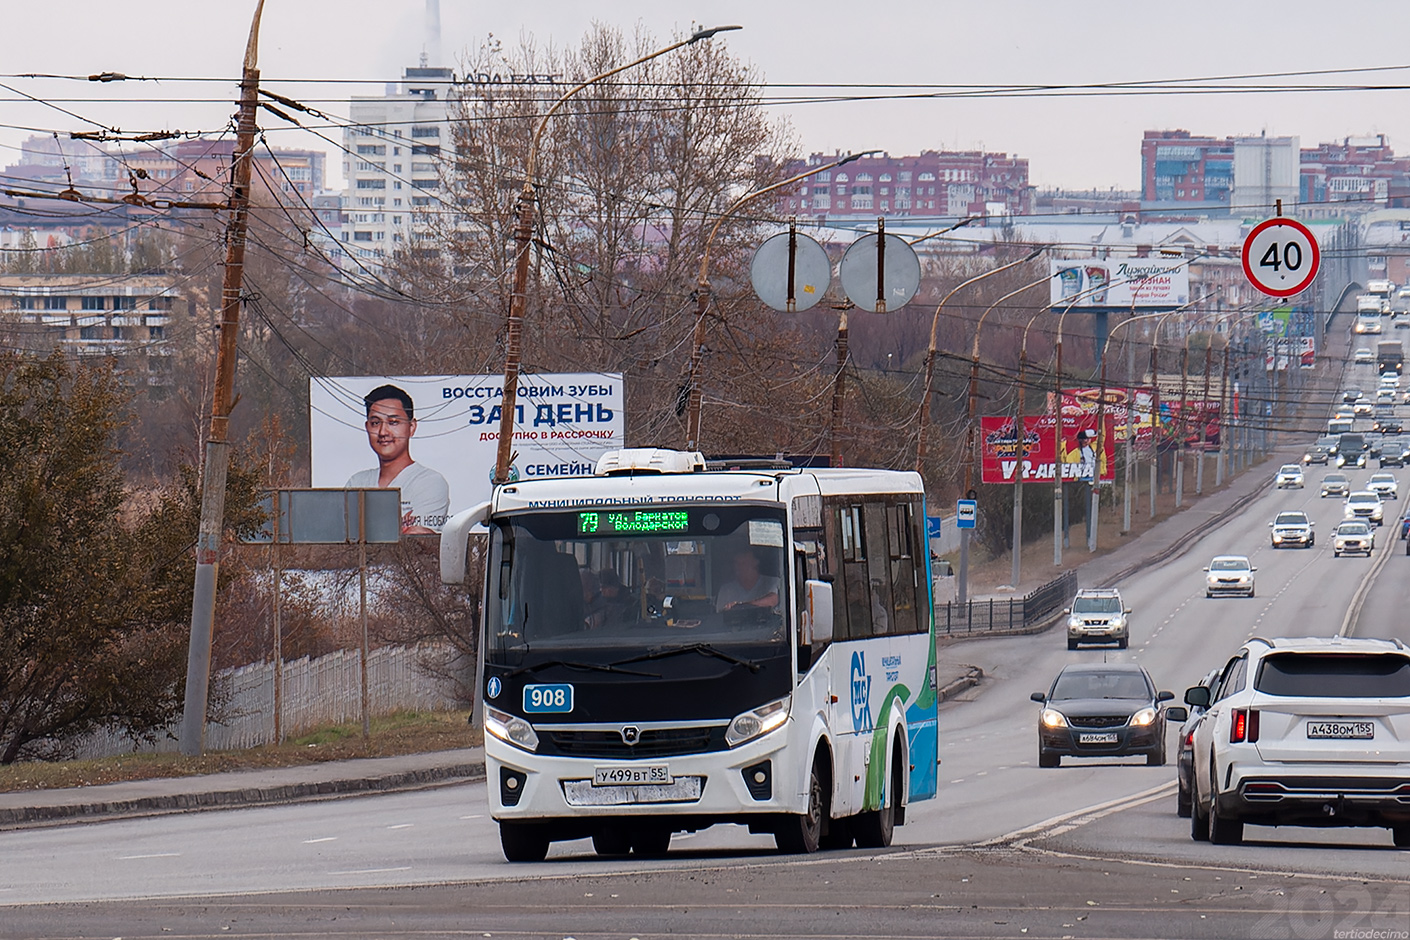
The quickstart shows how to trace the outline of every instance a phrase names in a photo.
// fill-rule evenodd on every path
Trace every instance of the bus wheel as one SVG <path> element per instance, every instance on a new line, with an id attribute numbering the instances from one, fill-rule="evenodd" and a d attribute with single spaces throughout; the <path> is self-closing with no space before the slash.
<path id="1" fill-rule="evenodd" d="M 884 797 L 882 807 L 877 810 L 857 814 L 852 830 L 859 848 L 882 848 L 890 846 L 893 838 L 895 821 L 895 804 L 901 793 L 901 780 L 897 758 L 900 753 L 899 746 L 893 746 L 892 751 L 891 771 L 888 792 Z"/>
<path id="2" fill-rule="evenodd" d="M 630 831 L 620 824 L 613 824 L 593 834 L 592 841 L 595 852 L 600 856 L 622 856 L 630 853 L 632 846 Z"/>
<path id="3" fill-rule="evenodd" d="M 673 832 L 668 829 L 651 826 L 641 826 L 633 829 L 630 834 L 631 848 L 636 855 L 646 858 L 661 858 L 667 855 Z"/>
<path id="4" fill-rule="evenodd" d="M 784 816 L 775 833 L 775 841 L 780 852 L 787 854 L 806 854 L 814 852 L 819 848 L 824 817 L 828 812 L 827 808 L 828 800 L 818 762 L 815 760 L 810 774 L 808 806 L 805 814 Z"/>
<path id="5" fill-rule="evenodd" d="M 506 822 L 499 822 L 502 851 L 506 859 L 512 862 L 537 862 L 545 859 L 550 844 L 550 840 L 546 829 L 540 825 Z"/>

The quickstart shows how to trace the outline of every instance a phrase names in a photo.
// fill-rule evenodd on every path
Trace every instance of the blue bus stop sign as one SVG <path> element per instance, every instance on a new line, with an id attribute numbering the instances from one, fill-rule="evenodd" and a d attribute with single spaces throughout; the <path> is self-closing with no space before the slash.
<path id="1" fill-rule="evenodd" d="M 956 505 L 956 528 L 961 529 L 975 529 L 977 521 L 977 501 L 969 499 L 959 499 Z"/>

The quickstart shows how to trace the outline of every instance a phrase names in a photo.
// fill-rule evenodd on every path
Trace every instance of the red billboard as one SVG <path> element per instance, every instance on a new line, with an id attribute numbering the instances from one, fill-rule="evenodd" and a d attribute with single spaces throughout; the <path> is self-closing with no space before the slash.
<path id="1" fill-rule="evenodd" d="M 1103 482 L 1114 482 L 1115 446 L 1114 423 L 1111 414 L 1105 415 L 1101 454 L 1097 453 L 1098 440 L 1096 414 L 1083 414 L 1063 417 L 1061 445 L 1055 455 L 1054 416 L 1048 414 L 1026 417 L 1022 442 L 1015 432 L 1015 417 L 985 417 L 980 420 L 981 471 L 983 483 L 1014 483 L 1021 471 L 1024 482 L 1053 482 L 1059 465 L 1064 480 L 1073 482 L 1092 481 L 1094 474 Z"/>
<path id="2" fill-rule="evenodd" d="M 1187 390 L 1182 419 L 1181 403 L 1178 394 L 1163 388 L 1159 405 L 1162 450 L 1179 439 L 1182 426 L 1187 446 L 1199 446 L 1203 437 L 1205 447 L 1218 450 L 1220 442 L 1221 402 L 1216 398 L 1199 399 L 1201 381 Z M 1129 419 L 1135 433 L 1135 446 L 1143 453 L 1149 454 L 1152 438 L 1152 420 L 1153 388 L 1147 387 L 1128 388 L 1109 385 L 1106 390 L 1105 415 L 1114 422 L 1116 439 L 1124 444 L 1128 417 L 1127 409 L 1131 409 Z M 1064 389 L 1064 414 L 1069 421 L 1085 415 L 1096 416 L 1102 391 L 1096 387 Z M 1048 393 L 1048 405 L 1051 409 L 1053 393 Z"/>

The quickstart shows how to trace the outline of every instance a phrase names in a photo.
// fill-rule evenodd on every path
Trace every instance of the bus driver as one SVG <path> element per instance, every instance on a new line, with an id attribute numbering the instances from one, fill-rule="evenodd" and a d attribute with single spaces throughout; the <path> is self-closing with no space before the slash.
<path id="1" fill-rule="evenodd" d="M 745 548 L 734 557 L 733 564 L 735 576 L 733 580 L 724 584 L 717 595 L 716 610 L 721 611 L 744 606 L 767 608 L 777 607 L 779 600 L 780 580 L 775 577 L 765 576 L 760 573 L 760 560 L 753 548 Z"/>

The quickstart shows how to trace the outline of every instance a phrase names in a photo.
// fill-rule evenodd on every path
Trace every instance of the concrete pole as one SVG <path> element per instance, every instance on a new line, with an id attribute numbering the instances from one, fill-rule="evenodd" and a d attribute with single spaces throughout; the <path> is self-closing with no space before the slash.
<path id="1" fill-rule="evenodd" d="M 256 140 L 259 79 L 258 60 L 258 36 L 263 4 L 261 0 L 254 13 L 242 68 L 236 142 L 232 157 L 231 216 L 226 231 L 226 251 L 216 363 L 216 380 L 202 472 L 201 509 L 196 547 L 196 561 L 183 709 L 178 745 L 183 756 L 204 754 L 213 630 L 221 542 L 223 538 L 226 490 L 230 450 L 228 441 L 229 415 L 235 404 L 234 385 L 238 355 L 239 323 L 242 303 L 244 257 L 247 233 L 252 154 Z"/>
<path id="2" fill-rule="evenodd" d="M 1180 508 L 1183 503 L 1184 469 L 1184 451 L 1186 428 L 1185 414 L 1188 403 L 1187 395 L 1188 375 L 1188 336 L 1181 352 L 1181 386 L 1176 447 L 1175 490 L 1175 508 Z"/>
<path id="3" fill-rule="evenodd" d="M 1018 461 L 1013 493 L 1011 569 L 1010 584 L 1016 591 L 1019 587 L 1021 576 L 1022 524 L 1023 508 L 1022 504 L 1024 479 L 1027 462 L 1025 399 L 1026 348 L 1021 347 L 1019 363 L 1015 431 L 1017 446 L 1016 456 Z"/>
<path id="4" fill-rule="evenodd" d="M 1201 445 L 1198 457 L 1199 461 L 1197 470 L 1196 489 L 1196 495 L 1203 495 L 1203 490 L 1206 451 L 1208 442 L 1208 417 L 1207 413 L 1209 397 L 1210 375 L 1212 359 L 1212 338 L 1213 334 L 1209 334 L 1209 340 L 1206 344 L 1202 395 L 1201 402 Z"/>
<path id="5" fill-rule="evenodd" d="M 1053 408 L 1054 412 L 1054 512 L 1053 516 L 1054 532 L 1054 566 L 1061 567 L 1062 563 L 1064 502 L 1063 497 L 1063 463 L 1061 459 L 1062 443 L 1063 406 L 1062 397 L 1062 343 L 1060 322 L 1058 337 L 1055 347 L 1055 367 Z"/>

